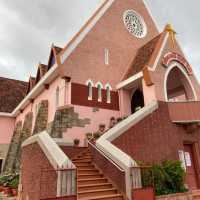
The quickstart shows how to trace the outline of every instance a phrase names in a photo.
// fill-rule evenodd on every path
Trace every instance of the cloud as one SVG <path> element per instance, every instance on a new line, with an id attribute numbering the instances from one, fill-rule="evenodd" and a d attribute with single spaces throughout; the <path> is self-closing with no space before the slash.
<path id="1" fill-rule="evenodd" d="M 54 43 L 59 46 L 64 46 L 69 39 L 76 33 L 81 25 L 89 18 L 96 8 L 103 0 L 84 0 L 84 4 L 77 0 L 70 1 L 62 0 L 57 1 L 51 0 L 36 0 L 32 1 L 22 0 L 7 0 L 0 2 L 0 25 L 1 23 L 0 36 L 0 75 L 20 79 L 27 80 L 30 74 L 35 74 L 37 65 L 39 61 L 46 63 L 48 59 L 51 44 Z"/>

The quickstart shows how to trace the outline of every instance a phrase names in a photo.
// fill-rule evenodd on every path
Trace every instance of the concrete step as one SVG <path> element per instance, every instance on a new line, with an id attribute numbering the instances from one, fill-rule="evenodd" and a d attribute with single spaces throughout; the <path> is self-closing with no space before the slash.
<path id="1" fill-rule="evenodd" d="M 100 183 L 96 184 L 89 184 L 78 186 L 78 191 L 85 191 L 89 190 L 102 189 L 108 189 L 113 187 L 111 183 Z"/>
<path id="2" fill-rule="evenodd" d="M 78 200 L 123 200 L 123 196 L 120 194 L 115 194 L 111 195 L 107 195 L 95 197 L 93 197 L 87 198 L 89 197 L 83 198 L 78 198 Z"/>
<path id="3" fill-rule="evenodd" d="M 99 178 L 103 177 L 103 174 L 101 174 L 97 172 L 94 174 L 82 174 L 78 173 L 78 179 L 82 179 L 93 178 Z"/>
<path id="4" fill-rule="evenodd" d="M 78 174 L 95 174 L 99 172 L 97 169 L 93 168 L 94 169 L 80 169 L 76 170 L 78 171 Z"/>
<path id="5" fill-rule="evenodd" d="M 81 198 L 86 198 L 86 197 L 88 198 L 102 196 L 108 195 L 117 194 L 117 190 L 113 188 L 108 188 L 110 189 L 102 189 L 90 190 L 79 192 L 78 193 L 78 197 Z"/>
<path id="6" fill-rule="evenodd" d="M 82 179 L 78 179 L 78 187 L 79 185 L 94 184 L 102 183 L 106 183 L 109 181 L 107 179 L 103 177 L 104 178 L 92 178 Z"/>

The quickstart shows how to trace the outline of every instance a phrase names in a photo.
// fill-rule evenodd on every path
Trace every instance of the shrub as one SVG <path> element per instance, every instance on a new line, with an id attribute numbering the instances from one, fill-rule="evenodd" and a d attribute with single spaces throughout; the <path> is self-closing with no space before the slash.
<path id="1" fill-rule="evenodd" d="M 19 175 L 18 173 L 14 173 L 12 174 L 5 174 L 1 176 L 0 177 L 0 185 L 3 186 L 8 186 L 13 188 L 17 188 L 17 187 L 19 183 Z"/>
<path id="2" fill-rule="evenodd" d="M 154 182 L 155 190 L 157 195 L 161 195 L 177 193 L 186 192 L 187 190 L 184 185 L 185 172 L 181 165 L 181 162 L 179 161 L 165 161 L 161 164 L 156 164 L 152 166 L 152 169 L 154 177 Z"/>

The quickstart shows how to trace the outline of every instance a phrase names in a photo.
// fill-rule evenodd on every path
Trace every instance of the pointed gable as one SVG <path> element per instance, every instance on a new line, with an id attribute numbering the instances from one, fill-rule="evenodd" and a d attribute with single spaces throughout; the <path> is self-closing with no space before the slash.
<path id="1" fill-rule="evenodd" d="M 57 64 L 57 56 L 62 50 L 63 49 L 57 46 L 53 46 L 55 45 L 53 43 L 52 45 L 49 58 L 48 63 L 48 71 L 56 62 Z"/>
<path id="2" fill-rule="evenodd" d="M 37 84 L 41 78 L 45 75 L 48 69 L 47 65 L 46 65 L 39 63 L 37 72 L 36 79 L 35 83 Z"/>
<path id="3" fill-rule="evenodd" d="M 32 90 L 36 83 L 36 79 L 37 78 L 30 76 L 28 84 L 28 86 L 26 94 L 27 94 Z"/>
<path id="4" fill-rule="evenodd" d="M 125 80 L 134 75 L 142 71 L 143 69 L 148 63 L 149 62 L 158 42 L 161 35 L 160 33 L 159 35 L 154 38 L 138 50 L 136 56 L 131 63 L 129 68 L 127 72 L 125 74 L 123 78 L 123 80 Z"/>
<path id="5" fill-rule="evenodd" d="M 109 82 L 113 89 L 116 89 L 116 86 L 122 78 L 129 67 L 131 62 L 136 55 L 138 49 L 142 47 L 146 43 L 151 40 L 157 35 L 159 34 L 157 29 L 151 16 L 144 4 L 143 0 L 109 0 L 104 2 L 102 5 L 66 46 L 60 54 L 61 65 L 59 71 L 60 76 L 67 76 L 72 77 L 74 82 L 84 84 L 90 78 L 97 83 L 100 79 L 103 84 L 105 84 Z M 145 24 L 145 34 L 140 37 L 135 36 L 131 30 L 128 30 L 125 22 L 124 15 L 130 10 L 137 14 L 143 23 Z M 104 61 L 109 59 L 109 62 Z"/>

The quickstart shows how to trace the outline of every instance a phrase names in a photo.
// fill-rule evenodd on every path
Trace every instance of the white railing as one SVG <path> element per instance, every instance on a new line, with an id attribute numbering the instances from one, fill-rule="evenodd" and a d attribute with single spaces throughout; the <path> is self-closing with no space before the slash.
<path id="1" fill-rule="evenodd" d="M 158 108 L 158 104 L 157 101 L 154 101 L 149 104 L 127 118 L 108 131 L 103 135 L 96 141 L 96 145 L 101 151 L 118 165 L 125 171 L 126 187 L 126 193 L 127 197 L 131 200 L 132 198 L 132 183 L 135 183 L 134 187 L 137 188 L 137 187 L 141 187 L 141 182 L 140 173 L 137 173 L 132 176 L 132 168 L 138 166 L 135 160 L 134 160 L 128 155 L 120 149 L 111 143 L 113 141 L 140 121 L 153 112 Z"/>

